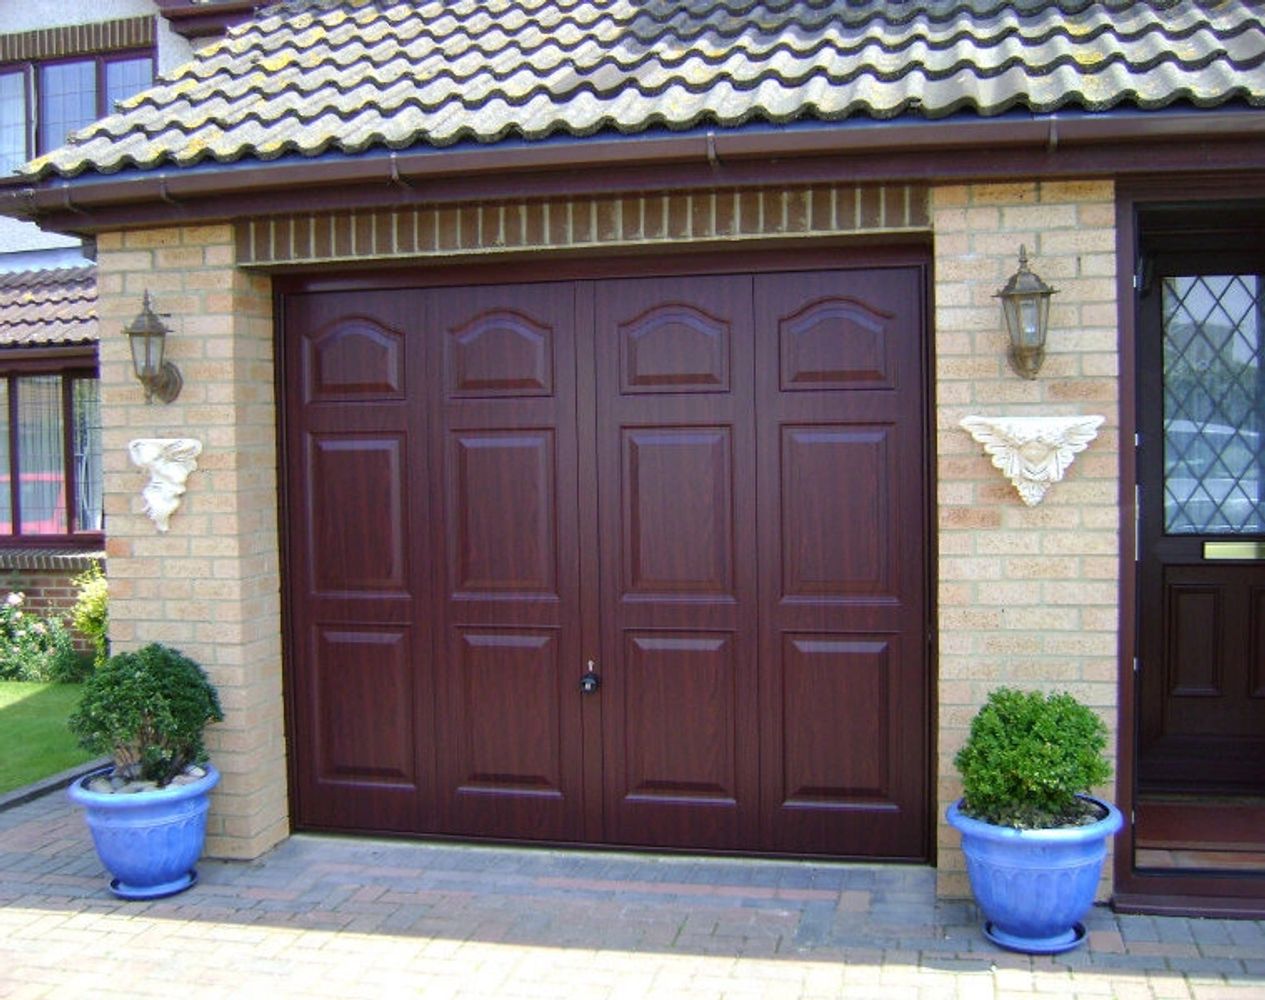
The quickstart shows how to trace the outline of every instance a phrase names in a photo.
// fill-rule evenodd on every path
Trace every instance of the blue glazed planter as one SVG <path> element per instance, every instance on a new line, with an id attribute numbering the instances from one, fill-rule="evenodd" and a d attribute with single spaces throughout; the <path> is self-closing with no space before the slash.
<path id="1" fill-rule="evenodd" d="M 985 919 L 984 935 L 1003 948 L 1033 954 L 1054 954 L 1075 948 L 1086 934 L 1079 921 L 1093 903 L 1107 847 L 1107 841 L 1122 825 L 1121 812 L 1108 802 L 1082 796 L 1107 811 L 1103 819 L 1086 826 L 1039 830 L 1023 830 L 991 824 L 962 815 L 957 802 L 947 810 L 947 821 L 960 831 L 971 888 Z"/>
<path id="2" fill-rule="evenodd" d="M 108 768 L 91 774 L 69 785 L 68 793 L 71 800 L 85 808 L 85 815 L 99 858 L 113 877 L 109 887 L 115 895 L 125 899 L 152 899 L 172 895 L 192 886 L 198 877 L 194 867 L 203 850 L 210 790 L 219 782 L 219 772 L 208 763 L 206 776 L 196 782 L 129 794 L 91 792 L 85 785 L 96 777 L 110 774 Z"/>

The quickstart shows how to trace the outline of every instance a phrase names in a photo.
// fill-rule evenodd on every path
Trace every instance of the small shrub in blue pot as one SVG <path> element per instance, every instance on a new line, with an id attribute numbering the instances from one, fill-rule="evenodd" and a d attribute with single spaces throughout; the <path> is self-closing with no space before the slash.
<path id="1" fill-rule="evenodd" d="M 112 655 L 87 681 L 79 704 L 67 722 L 85 750 L 112 756 L 113 764 L 70 785 L 69 797 L 85 808 L 85 816 L 101 861 L 113 877 L 109 887 L 118 897 L 129 899 L 150 899 L 175 894 L 193 885 L 197 878 L 195 866 L 203 850 L 210 792 L 220 776 L 208 762 L 202 735 L 207 724 L 223 719 L 217 692 L 199 665 L 174 649 L 154 643 L 135 651 Z"/>
<path id="2" fill-rule="evenodd" d="M 968 740 L 954 760 L 963 780 L 964 796 L 947 811 L 948 822 L 960 831 L 971 889 L 985 919 L 984 932 L 991 941 L 1010 950 L 1047 955 L 1075 948 L 1086 933 L 1079 921 L 1093 904 L 1109 839 L 1121 827 L 1123 818 L 1115 806 L 1089 795 L 1089 789 L 1106 781 L 1112 771 L 1104 755 L 1107 729 L 1095 714 L 1068 694 L 1047 695 L 1002 688 L 995 690 L 973 720 Z"/>

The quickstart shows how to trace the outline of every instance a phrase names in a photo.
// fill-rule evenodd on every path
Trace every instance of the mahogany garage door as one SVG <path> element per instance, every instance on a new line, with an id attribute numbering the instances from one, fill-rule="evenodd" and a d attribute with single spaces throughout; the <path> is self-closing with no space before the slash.
<path id="1" fill-rule="evenodd" d="M 289 677 L 296 823 L 306 828 L 846 856 L 925 858 L 928 844 L 926 517 L 923 346 L 924 269 L 918 264 L 869 268 L 329 292 L 300 289 L 283 297 L 288 530 Z"/>

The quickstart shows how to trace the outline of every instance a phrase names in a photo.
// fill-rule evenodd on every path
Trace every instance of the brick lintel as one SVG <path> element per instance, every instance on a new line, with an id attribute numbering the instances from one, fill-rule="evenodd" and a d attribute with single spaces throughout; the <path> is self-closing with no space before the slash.
<path id="1" fill-rule="evenodd" d="M 928 192 L 922 184 L 825 184 L 789 187 L 745 188 L 570 199 L 542 199 L 374 210 L 294 214 L 239 222 L 236 228 L 237 262 L 246 268 L 346 260 L 399 260 L 530 251 L 584 250 L 687 243 L 726 245 L 747 241 L 821 236 L 928 233 L 929 229 Z"/>

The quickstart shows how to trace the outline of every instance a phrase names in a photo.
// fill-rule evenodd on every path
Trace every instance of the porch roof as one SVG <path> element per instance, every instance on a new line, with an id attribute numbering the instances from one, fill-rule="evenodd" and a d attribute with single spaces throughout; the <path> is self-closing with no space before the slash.
<path id="1" fill-rule="evenodd" d="M 64 346 L 96 343 L 98 339 L 97 294 L 94 266 L 0 273 L 0 348 Z"/>
<path id="2" fill-rule="evenodd" d="M 71 143 L 27 164 L 28 177 L 48 178 L 378 151 L 536 141 L 559 136 L 634 135 L 659 131 L 841 121 L 927 121 L 965 114 L 988 120 L 1017 111 L 1035 112 L 1265 107 L 1265 32 L 1257 4 L 1242 0 L 1213 4 L 1188 2 L 925 0 L 845 2 L 839 0 L 383 0 L 290 0 L 267 9 L 111 115 L 74 135 Z"/>

